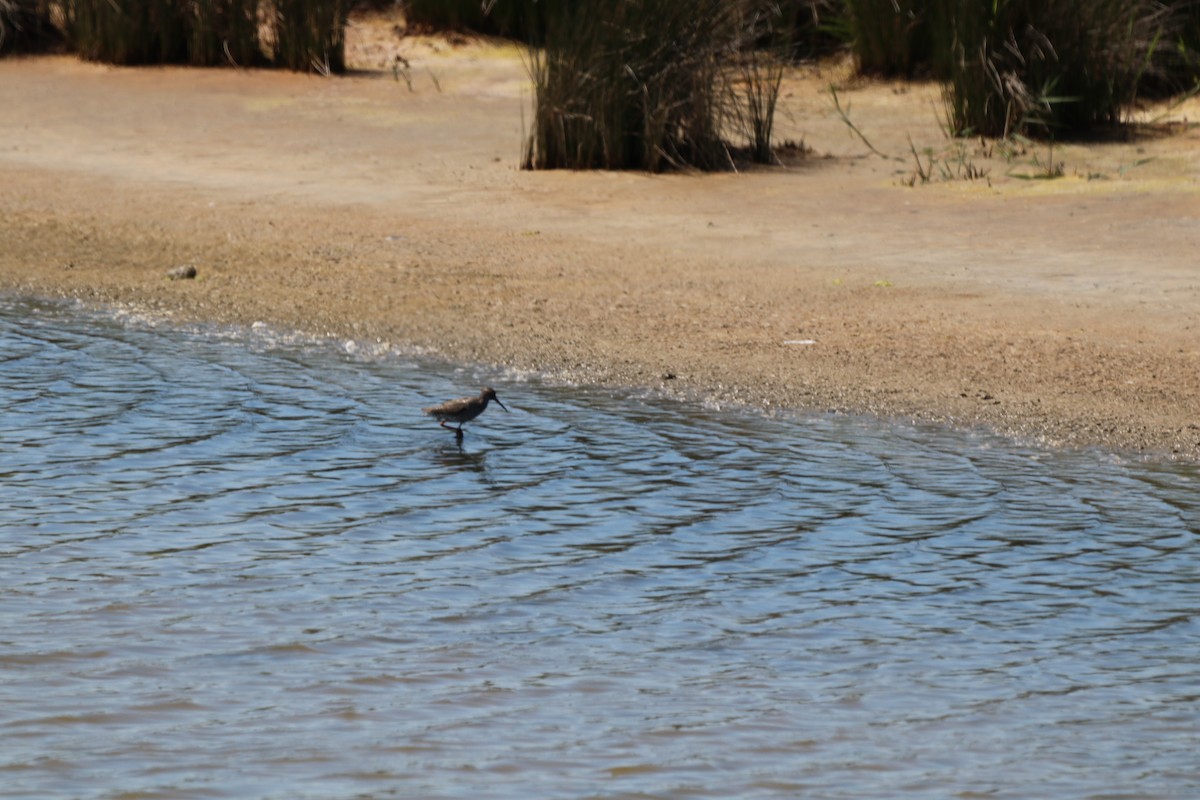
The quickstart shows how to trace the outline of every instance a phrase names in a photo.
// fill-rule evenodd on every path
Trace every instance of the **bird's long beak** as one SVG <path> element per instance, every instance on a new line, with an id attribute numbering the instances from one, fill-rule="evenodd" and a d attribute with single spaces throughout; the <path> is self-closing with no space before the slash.
<path id="1" fill-rule="evenodd" d="M 497 398 L 494 398 L 497 403 L 507 412 L 509 411 L 505 405 Z"/>

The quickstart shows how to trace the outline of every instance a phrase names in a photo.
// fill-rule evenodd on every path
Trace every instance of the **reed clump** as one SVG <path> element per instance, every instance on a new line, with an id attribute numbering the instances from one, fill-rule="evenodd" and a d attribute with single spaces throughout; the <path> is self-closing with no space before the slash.
<path id="1" fill-rule="evenodd" d="M 735 163 L 724 136 L 735 129 L 753 142 L 751 155 L 763 160 L 769 159 L 771 125 L 782 74 L 780 60 L 749 46 L 770 33 L 782 15 L 777 4 L 751 0 L 593 0 L 587 3 L 558 2 L 546 11 L 545 45 L 530 52 L 530 69 L 535 85 L 534 119 L 524 162 L 528 169 L 636 169 L 654 172 L 670 168 L 727 169 Z"/>
<path id="2" fill-rule="evenodd" d="M 346 0 L 63 0 L 61 5 L 66 35 L 73 48 L 86 59 L 125 65 L 148 64 L 189 64 L 201 66 L 232 64 L 241 66 L 272 65 L 294 70 L 332 73 L 345 71 L 345 32 L 350 2 Z"/>
<path id="3" fill-rule="evenodd" d="M 937 0 L 938 36 L 948 52 L 947 97 L 948 122 L 955 133 L 1005 137 L 1017 133 L 1036 136 L 1075 135 L 1117 123 L 1136 98 L 1139 84 L 1150 64 L 1170 18 L 1166 5 L 1148 0 L 999 0 L 983 3 Z"/>
<path id="4" fill-rule="evenodd" d="M 48 0 L 0 0 L 0 55 L 18 52 L 32 52 L 45 49 L 57 42 L 59 38 L 50 18 L 50 8 Z"/>
<path id="5" fill-rule="evenodd" d="M 324 74 L 345 72 L 345 31 L 351 0 L 273 0 L 274 61 L 277 65 L 296 71 L 315 71 Z"/>
<path id="6" fill-rule="evenodd" d="M 1196 92 L 1200 86 L 1200 0 L 1170 0 L 1162 4 L 1162 18 L 1161 33 L 1148 56 L 1148 62 L 1139 84 L 1139 95 L 1148 98 L 1162 98 L 1188 92 Z"/>
<path id="7" fill-rule="evenodd" d="M 190 19 L 186 14 L 188 34 L 188 63 L 199 66 L 211 66 L 226 63 L 244 67 L 267 64 L 267 56 L 259 37 L 259 0 L 209 0 L 192 4 Z"/>
<path id="8" fill-rule="evenodd" d="M 404 0 L 402 4 L 407 25 L 414 29 L 463 31 L 468 30 L 483 34 L 500 36 L 530 43 L 540 43 L 544 35 L 547 9 L 553 10 L 561 0 L 457 0 Z"/>
<path id="9" fill-rule="evenodd" d="M 931 0 L 845 0 L 844 29 L 860 73 L 872 75 L 910 77 L 933 70 L 935 45 L 931 20 Z"/>
<path id="10" fill-rule="evenodd" d="M 847 0 L 782 0 L 778 4 L 782 15 L 780 33 L 785 37 L 788 55 L 794 60 L 815 59 L 831 55 L 844 49 L 850 38 L 847 20 Z"/>
<path id="11" fill-rule="evenodd" d="M 87 59 L 119 64 L 180 63 L 186 61 L 187 49 L 186 27 L 178 5 L 172 0 L 70 0 L 65 6 L 68 37 L 81 56 Z"/>
<path id="12" fill-rule="evenodd" d="M 407 25 L 411 28 L 437 30 L 450 30 L 454 31 L 469 30 L 481 33 L 499 33 L 500 14 L 495 13 L 495 2 L 489 3 L 479 0 L 405 0 L 402 4 Z M 512 6 L 506 4 L 504 10 Z"/>

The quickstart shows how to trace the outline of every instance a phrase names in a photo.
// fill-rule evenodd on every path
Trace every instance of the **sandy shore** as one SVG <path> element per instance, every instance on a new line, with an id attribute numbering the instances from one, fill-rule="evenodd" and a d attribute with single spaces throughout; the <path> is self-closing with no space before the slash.
<path id="1" fill-rule="evenodd" d="M 720 175 L 534 174 L 518 170 L 530 92 L 518 52 L 512 47 L 397 37 L 385 20 L 370 20 L 351 29 L 357 75 L 338 79 L 232 70 L 114 69 L 60 57 L 0 60 L 0 291 L 138 304 L 181 319 L 270 324 L 424 348 L 451 359 L 511 366 L 602 384 L 659 387 L 669 392 L 769 407 L 862 412 L 992 428 L 1020 438 L 1064 446 L 1091 445 L 1197 460 L 1200 450 L 1200 130 L 1181 121 L 1200 117 L 1198 102 L 1168 111 L 1154 131 L 1127 142 L 1003 151 L 991 145 L 947 143 L 938 127 L 939 95 L 934 86 L 846 83 L 844 70 L 806 70 L 788 78 L 781 137 L 804 142 L 813 152 L 779 169 Z M 888 159 L 873 154 L 844 126 L 827 93 L 831 81 L 856 125 Z M 908 139 L 935 156 L 929 184 L 917 174 Z M 170 281 L 166 272 L 183 263 L 197 267 L 196 281 Z M 406 77 L 388 67 L 397 51 L 412 63 Z M 966 166 L 989 171 L 986 179 L 963 178 Z M 1038 179 L 1060 161 L 1063 177 Z"/>

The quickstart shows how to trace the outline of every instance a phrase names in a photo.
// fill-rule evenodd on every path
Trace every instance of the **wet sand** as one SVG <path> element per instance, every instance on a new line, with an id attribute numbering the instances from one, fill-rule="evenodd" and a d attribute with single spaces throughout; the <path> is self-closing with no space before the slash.
<path id="1" fill-rule="evenodd" d="M 993 144 L 947 142 L 939 127 L 940 98 L 935 86 L 854 82 L 840 66 L 800 70 L 787 81 L 779 139 L 802 141 L 812 151 L 778 168 L 709 176 L 522 172 L 518 167 L 531 94 L 519 52 L 508 45 L 396 37 L 386 19 L 358 20 L 350 35 L 355 75 L 334 79 L 260 71 L 108 68 L 58 56 L 0 62 L 0 292 L 136 305 L 180 320 L 285 326 L 316 334 L 393 343 L 452 359 L 534 371 L 568 380 L 617 386 L 644 386 L 724 404 L 875 414 L 983 428 L 1054 446 L 1093 446 L 1193 460 L 1200 458 L 1200 159 L 1200 102 L 1145 112 L 1158 123 L 1128 141 L 1002 151 Z M 832 81 L 853 122 L 888 159 L 874 154 L 841 121 L 826 90 Z M 935 156 L 928 184 L 917 174 L 910 141 Z M 169 270 L 195 265 L 196 280 L 169 280 Z M 389 69 L 397 51 L 412 64 L 407 77 Z M 966 166 L 989 171 L 986 178 L 966 179 Z M 1042 179 L 1060 161 L 1062 177 Z"/>

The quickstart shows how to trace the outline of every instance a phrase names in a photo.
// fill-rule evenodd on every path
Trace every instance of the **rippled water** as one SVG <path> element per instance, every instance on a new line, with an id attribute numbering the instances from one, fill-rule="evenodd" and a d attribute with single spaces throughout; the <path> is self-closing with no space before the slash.
<path id="1" fill-rule="evenodd" d="M 364 360 L 334 345 L 279 341 L 262 332 L 202 335 L 0 299 L 0 797 L 416 797 L 1193 798 L 1200 795 L 1200 511 L 1195 470 L 1084 454 L 1043 454 L 980 437 L 837 418 L 770 419 L 459 371 L 389 355 Z M 486 378 L 513 412 L 490 408 L 460 446 L 416 409 L 475 389 Z"/>

